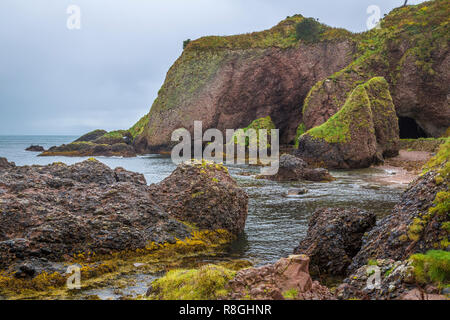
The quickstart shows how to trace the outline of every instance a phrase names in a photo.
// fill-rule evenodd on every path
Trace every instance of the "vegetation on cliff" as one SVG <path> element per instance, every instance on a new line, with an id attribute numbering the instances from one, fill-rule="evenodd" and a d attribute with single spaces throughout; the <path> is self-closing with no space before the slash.
<path id="1" fill-rule="evenodd" d="M 372 120 L 372 114 L 370 106 L 370 102 L 364 86 L 360 85 L 354 89 L 349 98 L 339 112 L 330 118 L 327 122 L 322 125 L 309 130 L 306 134 L 311 136 L 315 139 L 322 139 L 329 143 L 345 143 L 351 141 L 351 132 L 350 127 L 354 124 L 359 127 L 369 127 Z"/>

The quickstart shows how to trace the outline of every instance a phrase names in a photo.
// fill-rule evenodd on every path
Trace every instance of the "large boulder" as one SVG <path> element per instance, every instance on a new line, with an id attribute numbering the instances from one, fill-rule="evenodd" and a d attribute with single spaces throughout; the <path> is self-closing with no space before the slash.
<path id="1" fill-rule="evenodd" d="M 272 176 L 265 177 L 270 180 L 281 182 L 294 181 L 299 181 L 303 180 L 319 182 L 331 181 L 335 180 L 327 170 L 322 168 L 310 168 L 307 162 L 300 158 L 292 155 L 285 154 L 280 157 L 279 164 L 279 169 L 277 174 Z"/>
<path id="2" fill-rule="evenodd" d="M 320 163 L 332 168 L 364 168 L 383 160 L 383 156 L 394 156 L 398 154 L 398 144 L 399 138 L 398 121 L 389 91 L 387 82 L 382 78 L 374 78 L 366 83 L 355 88 L 341 109 L 325 123 L 308 131 L 299 138 L 297 154 L 310 162 Z"/>
<path id="3" fill-rule="evenodd" d="M 311 270 L 314 275 L 344 275 L 353 258 L 361 248 L 363 235 L 375 225 L 376 221 L 376 216 L 371 213 L 353 208 L 353 209 L 337 209 L 319 209 L 313 215 L 309 223 L 308 232 L 306 238 L 300 242 L 299 246 L 293 251 L 297 254 L 303 254 L 308 255 L 311 259 Z"/>
<path id="4" fill-rule="evenodd" d="M 250 268 L 239 271 L 234 278 L 228 283 L 229 298 L 235 300 L 243 299 L 260 300 L 282 300 L 286 299 L 301 300 L 333 300 L 334 298 L 328 289 L 316 281 L 313 281 L 309 273 L 309 257 L 302 255 L 298 255 L 282 259 L 274 264 L 265 266 L 258 268 Z"/>
<path id="5" fill-rule="evenodd" d="M 227 168 L 222 165 L 207 161 L 196 161 L 194 160 L 180 165 L 170 176 L 160 183 L 150 187 L 150 193 L 154 199 L 157 199 L 159 206 L 168 213 L 177 218 L 192 223 L 199 228 L 210 229 L 224 229 L 234 234 L 238 234 L 244 231 L 248 210 L 248 196 L 229 175 Z"/>

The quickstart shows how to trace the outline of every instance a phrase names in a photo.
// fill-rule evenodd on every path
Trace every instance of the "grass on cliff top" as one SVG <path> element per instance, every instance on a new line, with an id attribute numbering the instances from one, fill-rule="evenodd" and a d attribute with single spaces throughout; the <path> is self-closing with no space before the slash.
<path id="1" fill-rule="evenodd" d="M 411 260 L 413 264 L 414 268 L 414 272 L 416 280 L 420 283 L 433 283 L 439 285 L 440 287 L 444 285 L 448 285 L 450 281 L 450 252 L 437 250 L 433 250 L 423 254 L 418 254 L 411 256 Z"/>
<path id="2" fill-rule="evenodd" d="M 305 18 L 301 15 L 296 15 L 288 17 L 277 25 L 270 29 L 258 32 L 228 36 L 207 36 L 191 42 L 186 46 L 186 50 L 201 50 L 224 49 L 245 49 L 268 48 L 272 47 L 281 48 L 288 48 L 296 46 L 299 42 L 304 42 L 308 43 L 326 40 L 333 40 L 345 38 L 351 38 L 353 34 L 345 29 L 339 28 L 333 28 L 319 23 L 315 23 L 319 28 L 314 36 L 308 37 L 312 32 L 308 28 L 309 24 L 302 25 L 302 22 L 307 21 L 316 22 L 316 20 L 311 18 Z"/>
<path id="3" fill-rule="evenodd" d="M 368 96 L 364 86 L 360 85 L 354 89 L 352 93 L 342 108 L 325 123 L 308 131 L 306 134 L 316 139 L 322 139 L 329 143 L 345 143 L 350 141 L 351 137 L 351 133 L 350 126 L 352 123 L 357 126 L 363 126 L 368 125 L 368 120 L 366 115 L 371 113 L 369 97 Z"/>
<path id="4" fill-rule="evenodd" d="M 235 277 L 236 272 L 217 265 L 206 265 L 198 269 L 184 270 L 171 270 L 163 277 L 154 281 L 152 284 L 154 294 L 153 298 L 161 300 L 216 300 L 227 295 L 226 284 Z"/>

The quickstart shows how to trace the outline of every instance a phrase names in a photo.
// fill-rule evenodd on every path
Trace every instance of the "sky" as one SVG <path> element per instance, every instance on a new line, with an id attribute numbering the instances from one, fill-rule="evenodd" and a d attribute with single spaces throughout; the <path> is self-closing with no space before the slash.
<path id="1" fill-rule="evenodd" d="M 231 35 L 268 29 L 287 17 L 299 13 L 307 17 L 316 17 L 322 22 L 334 27 L 343 27 L 355 32 L 367 31 L 367 21 L 375 12 L 366 12 L 370 5 L 379 6 L 382 15 L 403 4 L 403 0 L 236 0 L 0 0 L 0 135 L 79 135 L 98 128 L 107 130 L 128 129 L 141 117 L 148 112 L 164 80 L 167 71 L 182 52 L 182 41 L 188 39 L 195 39 L 207 35 Z M 71 19 L 73 12 L 66 12 L 71 5 L 76 5 L 80 10 L 80 28 L 68 28 L 67 23 L 77 21 Z M 410 5 L 424 2 L 419 0 L 409 0 Z"/>

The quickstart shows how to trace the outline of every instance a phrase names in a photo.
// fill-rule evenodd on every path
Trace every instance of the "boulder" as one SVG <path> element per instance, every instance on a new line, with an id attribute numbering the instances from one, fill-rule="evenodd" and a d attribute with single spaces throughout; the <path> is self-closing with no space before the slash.
<path id="1" fill-rule="evenodd" d="M 325 123 L 308 131 L 299 138 L 297 155 L 305 159 L 309 162 L 323 164 L 331 168 L 340 168 L 344 169 L 368 167 L 383 160 L 383 156 L 394 156 L 398 154 L 398 146 L 399 136 L 398 121 L 389 91 L 387 82 L 382 78 L 374 78 L 363 85 L 359 85 L 350 95 L 342 108 Z"/>
<path id="2" fill-rule="evenodd" d="M 26 148 L 26 151 L 35 152 L 44 152 L 45 150 L 45 148 L 41 146 L 37 145 L 31 145 L 30 147 Z"/>
<path id="3" fill-rule="evenodd" d="M 298 157 L 291 155 L 285 154 L 280 157 L 279 170 L 277 174 L 273 176 L 268 176 L 265 178 L 275 181 L 283 182 L 290 181 L 298 181 L 305 180 L 318 182 L 327 181 L 333 181 L 334 179 L 326 169 L 318 168 L 310 168 L 306 162 L 302 159 Z"/>
<path id="4" fill-rule="evenodd" d="M 8 160 L 6 158 L 0 157 L 0 169 L 5 169 L 15 167 L 15 163 L 13 162 L 8 162 Z"/>
<path id="5" fill-rule="evenodd" d="M 282 300 L 286 299 L 301 300 L 333 300 L 334 298 L 328 289 L 312 279 L 309 273 L 309 257 L 302 255 L 299 255 L 281 259 L 277 263 L 257 268 L 250 268 L 239 271 L 234 278 L 228 283 L 229 294 L 229 298 L 233 300 L 247 299 L 256 300 Z"/>
<path id="6" fill-rule="evenodd" d="M 238 187 L 236 182 L 229 174 L 227 168 L 222 165 L 203 160 L 204 161 L 193 161 L 182 164 L 167 178 L 160 183 L 150 187 L 150 193 L 153 198 L 157 200 L 160 207 L 169 214 L 181 220 L 189 222 L 200 228 L 209 229 L 224 229 L 234 234 L 238 234 L 244 231 L 245 224 L 248 210 L 248 196 L 243 190 Z"/>
<path id="7" fill-rule="evenodd" d="M 311 217 L 306 238 L 300 242 L 299 246 L 294 251 L 295 254 L 303 254 L 308 255 L 311 259 L 311 270 L 314 275 L 344 275 L 353 258 L 358 252 L 361 246 L 364 233 L 371 229 L 375 225 L 376 217 L 374 214 L 358 209 L 337 209 L 319 209 Z"/>
<path id="8" fill-rule="evenodd" d="M 90 142 L 95 140 L 107 134 L 107 131 L 103 130 L 95 130 L 93 131 L 88 133 L 82 136 L 73 142 Z"/>

